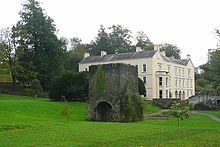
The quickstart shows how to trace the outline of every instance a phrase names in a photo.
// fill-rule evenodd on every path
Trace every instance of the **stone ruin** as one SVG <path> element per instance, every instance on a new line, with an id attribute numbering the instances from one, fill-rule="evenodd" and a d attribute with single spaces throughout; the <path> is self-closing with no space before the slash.
<path id="1" fill-rule="evenodd" d="M 138 91 L 138 75 L 137 68 L 134 66 L 129 65 L 125 64 L 106 64 L 102 65 L 93 65 L 89 67 L 89 71 L 91 75 L 89 82 L 89 99 L 87 103 L 87 118 L 88 120 L 99 121 L 118 121 L 116 122 L 132 121 L 143 120 L 143 108 L 140 106 L 135 107 L 135 112 L 129 117 L 133 119 L 132 120 L 128 120 L 126 114 L 127 114 L 125 109 L 126 93 L 137 93 Z M 103 83 L 105 87 L 105 88 L 97 93 L 94 90 L 98 81 L 97 76 L 97 72 L 98 68 L 101 68 L 104 74 L 105 80 L 101 79 L 102 80 L 106 82 L 106 86 L 103 82 L 101 88 L 103 88 Z"/>

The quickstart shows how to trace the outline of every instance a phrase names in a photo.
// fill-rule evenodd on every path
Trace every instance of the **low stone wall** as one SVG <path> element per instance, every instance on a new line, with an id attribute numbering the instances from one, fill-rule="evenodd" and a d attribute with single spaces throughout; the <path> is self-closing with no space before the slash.
<path id="1" fill-rule="evenodd" d="M 209 93 L 203 93 L 197 94 L 189 98 L 189 103 L 193 105 L 194 107 L 194 109 L 201 110 L 219 110 L 220 108 L 220 94 L 215 92 L 211 92 Z"/>
<path id="2" fill-rule="evenodd" d="M 181 103 L 181 99 L 176 98 L 174 99 L 165 98 L 161 99 L 163 98 L 159 98 L 157 99 L 153 99 L 151 103 L 154 105 L 159 106 L 161 108 L 166 109 L 170 108 L 171 105 L 175 103 Z"/>

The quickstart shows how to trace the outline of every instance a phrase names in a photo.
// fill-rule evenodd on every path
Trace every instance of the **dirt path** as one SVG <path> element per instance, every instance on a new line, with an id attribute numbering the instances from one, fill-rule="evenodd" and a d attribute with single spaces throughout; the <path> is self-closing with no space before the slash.
<path id="1" fill-rule="evenodd" d="M 201 114 L 207 116 L 212 119 L 218 122 L 220 122 L 220 118 L 214 115 L 205 113 L 204 112 L 196 111 L 191 111 L 191 114 Z"/>

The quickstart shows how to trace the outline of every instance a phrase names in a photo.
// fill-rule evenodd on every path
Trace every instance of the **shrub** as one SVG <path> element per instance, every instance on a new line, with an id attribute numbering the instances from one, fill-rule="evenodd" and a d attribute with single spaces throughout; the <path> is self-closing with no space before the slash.
<path id="1" fill-rule="evenodd" d="M 55 78 L 52 82 L 50 87 L 50 91 L 49 95 L 52 100 L 62 101 L 64 100 L 60 97 L 63 96 L 66 98 L 67 101 L 77 100 L 75 101 L 84 101 L 86 100 L 88 96 L 89 86 L 88 77 L 88 73 L 84 72 L 79 73 L 67 72 Z"/>
<path id="2" fill-rule="evenodd" d="M 125 100 L 123 105 L 124 111 L 123 109 L 125 116 L 125 120 L 123 121 L 135 121 L 142 120 L 143 118 L 143 102 L 141 96 L 137 95 L 139 94 L 132 93 L 128 93 L 130 94 L 126 94 Z"/>
<path id="3" fill-rule="evenodd" d="M 43 91 L 43 89 L 39 80 L 37 79 L 35 79 L 31 81 L 30 84 L 30 89 L 31 89 L 33 93 L 35 98 Z"/>
<path id="4" fill-rule="evenodd" d="M 144 83 L 139 77 L 138 80 L 138 91 L 139 95 L 146 95 L 146 91 Z"/>

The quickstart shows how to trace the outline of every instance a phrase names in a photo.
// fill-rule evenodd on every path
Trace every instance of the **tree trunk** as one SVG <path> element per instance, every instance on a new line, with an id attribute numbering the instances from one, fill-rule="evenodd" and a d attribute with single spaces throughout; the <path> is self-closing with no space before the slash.
<path id="1" fill-rule="evenodd" d="M 178 121 L 178 128 L 179 126 L 179 119 L 177 119 Z"/>

